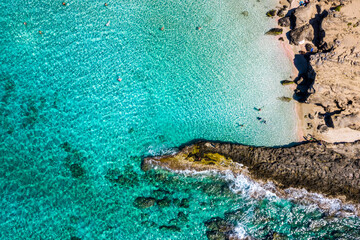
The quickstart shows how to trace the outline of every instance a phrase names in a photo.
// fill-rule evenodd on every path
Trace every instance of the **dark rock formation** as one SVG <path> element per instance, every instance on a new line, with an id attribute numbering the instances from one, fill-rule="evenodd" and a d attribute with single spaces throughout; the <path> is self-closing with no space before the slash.
<path id="1" fill-rule="evenodd" d="M 313 2 L 312 2 L 305 7 L 297 7 L 292 16 L 295 20 L 295 27 L 298 28 L 302 27 L 303 26 L 308 23 L 311 18 L 313 18 L 317 11 L 316 6 L 317 5 Z"/>
<path id="2" fill-rule="evenodd" d="M 163 225 L 159 227 L 160 230 L 164 230 L 177 231 L 177 232 L 181 231 L 181 228 L 178 227 L 174 225 Z"/>
<path id="3" fill-rule="evenodd" d="M 289 97 L 281 96 L 283 97 L 278 97 L 277 99 L 284 102 L 289 102 L 293 99 Z"/>
<path id="4" fill-rule="evenodd" d="M 229 237 L 233 232 L 234 226 L 228 222 L 223 219 L 219 217 L 214 217 L 204 223 L 208 230 L 206 233 L 209 240 L 210 239 L 229 239 Z"/>
<path id="5" fill-rule="evenodd" d="M 166 198 L 161 199 L 156 201 L 157 205 L 160 207 L 169 207 L 171 204 L 171 199 L 170 199 L 166 197 Z"/>
<path id="6" fill-rule="evenodd" d="M 182 199 L 179 205 L 179 207 L 185 208 L 189 208 L 190 206 L 189 200 L 185 198 L 183 199 Z"/>
<path id="7" fill-rule="evenodd" d="M 149 197 L 137 197 L 134 202 L 134 206 L 140 209 L 143 209 L 151 207 L 155 204 L 156 200 L 155 198 Z"/>
<path id="8" fill-rule="evenodd" d="M 269 10 L 266 14 L 266 16 L 270 17 L 274 17 L 276 14 L 276 10 L 272 9 L 273 10 Z"/>
<path id="9" fill-rule="evenodd" d="M 254 179 L 267 180 L 271 180 L 280 188 L 304 188 L 311 192 L 321 193 L 327 196 L 336 197 L 345 196 L 347 201 L 355 203 L 360 203 L 360 141 L 353 143 L 343 143 L 331 144 L 323 142 L 310 142 L 301 144 L 297 146 L 277 148 L 247 146 L 238 144 L 201 142 L 184 148 L 176 155 L 144 159 L 142 166 L 145 170 L 154 164 L 176 170 L 180 170 L 192 168 L 196 170 L 215 169 L 225 169 L 221 166 L 231 166 L 230 159 L 235 162 L 243 164 L 248 170 L 250 174 Z M 194 159 L 201 160 L 195 162 Z"/>
<path id="10" fill-rule="evenodd" d="M 271 29 L 264 34 L 268 35 L 279 35 L 283 33 L 283 29 L 281 28 L 273 28 Z"/>
<path id="11" fill-rule="evenodd" d="M 302 42 L 303 42 L 307 41 L 305 40 L 312 41 L 314 37 L 314 31 L 311 25 L 310 24 L 306 24 L 301 27 L 294 29 L 290 31 L 290 42 L 293 44 L 297 45 Z"/>
<path id="12" fill-rule="evenodd" d="M 187 216 L 184 212 L 180 212 L 179 211 L 178 216 L 179 221 L 184 222 L 188 222 L 189 221 Z"/>
<path id="13" fill-rule="evenodd" d="M 291 24 L 290 19 L 290 17 L 282 17 L 284 18 L 280 18 L 278 21 L 279 26 L 284 27 L 290 27 L 290 22 Z"/>
<path id="14" fill-rule="evenodd" d="M 294 81 L 288 80 L 282 80 L 280 83 L 283 85 L 287 85 L 294 84 Z"/>
<path id="15" fill-rule="evenodd" d="M 82 166 L 76 163 L 75 163 L 71 165 L 70 168 L 71 173 L 73 177 L 78 178 L 79 178 L 85 174 L 85 170 L 81 167 Z"/>

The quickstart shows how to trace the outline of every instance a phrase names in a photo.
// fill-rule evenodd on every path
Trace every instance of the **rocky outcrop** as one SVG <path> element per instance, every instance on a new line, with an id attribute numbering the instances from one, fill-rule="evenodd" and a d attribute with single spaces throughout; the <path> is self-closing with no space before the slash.
<path id="1" fill-rule="evenodd" d="M 283 29 L 281 28 L 272 28 L 264 34 L 269 35 L 276 35 L 274 36 L 278 35 L 281 35 L 283 33 Z"/>
<path id="2" fill-rule="evenodd" d="M 310 24 L 306 24 L 298 28 L 294 29 L 290 31 L 290 39 L 291 43 L 297 45 L 305 43 L 305 41 L 312 41 L 314 37 L 314 31 L 311 25 Z"/>
<path id="3" fill-rule="evenodd" d="M 224 240 L 229 239 L 229 238 L 233 232 L 234 226 L 220 217 L 215 217 L 208 220 L 204 223 L 208 230 L 206 233 L 208 239 L 211 240 L 219 240 L 223 239 Z"/>
<path id="4" fill-rule="evenodd" d="M 279 189 L 290 188 L 303 188 L 311 192 L 321 193 L 329 197 L 338 197 L 345 198 L 346 201 L 358 204 L 360 203 L 360 141 L 353 143 L 346 143 L 330 144 L 322 142 L 310 142 L 291 147 L 272 148 L 266 147 L 256 147 L 237 144 L 202 142 L 183 148 L 180 152 L 175 155 L 151 158 L 146 158 L 143 160 L 142 169 L 147 170 L 155 166 L 160 166 L 164 168 L 175 170 L 184 170 L 191 169 L 200 171 L 203 170 L 218 170 L 223 171 L 230 170 L 236 173 L 244 170 L 239 164 L 245 167 L 250 176 L 254 179 L 262 181 L 273 181 Z"/>
<path id="5" fill-rule="evenodd" d="M 149 197 L 137 197 L 134 201 L 134 206 L 140 209 L 143 209 L 151 207 L 155 204 L 156 200 L 155 198 Z"/>
<path id="6" fill-rule="evenodd" d="M 315 2 L 311 2 L 305 6 L 298 7 L 294 12 L 292 16 L 294 18 L 295 22 L 295 27 L 298 28 L 299 28 L 309 23 L 309 20 L 313 18 L 317 12 L 316 6 Z"/>
<path id="7" fill-rule="evenodd" d="M 282 17 L 284 18 L 280 18 L 278 21 L 279 26 L 286 27 L 290 27 L 290 22 L 291 24 L 290 19 L 290 17 Z"/>

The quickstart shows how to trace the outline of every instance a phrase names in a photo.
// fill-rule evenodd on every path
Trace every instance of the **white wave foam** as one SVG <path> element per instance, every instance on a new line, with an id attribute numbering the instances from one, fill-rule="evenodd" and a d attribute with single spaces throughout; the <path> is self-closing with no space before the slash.
<path id="1" fill-rule="evenodd" d="M 248 237 L 249 236 L 247 232 L 246 231 L 245 226 L 241 225 L 243 224 L 238 224 L 235 228 L 234 230 L 237 238 L 240 239 L 244 239 Z"/>
<path id="2" fill-rule="evenodd" d="M 239 193 L 245 196 L 247 196 L 258 199 L 259 198 L 273 198 L 277 196 L 273 193 L 274 192 L 267 190 L 264 186 L 266 185 L 260 185 L 262 184 L 256 182 L 249 177 L 243 174 L 235 175 L 230 171 L 229 171 L 225 173 L 225 178 L 233 183 L 230 187 L 231 190 L 235 193 L 239 194 Z"/>
<path id="3" fill-rule="evenodd" d="M 283 190 L 277 188 L 274 183 L 270 182 L 265 183 L 257 182 L 245 174 L 239 174 L 235 175 L 232 171 L 221 172 L 216 170 L 206 170 L 202 171 L 188 170 L 178 170 L 174 172 L 186 175 L 198 176 L 217 176 L 226 180 L 231 183 L 229 187 L 235 194 L 240 194 L 245 197 L 256 199 L 261 199 L 265 198 L 276 201 L 280 198 L 289 200 L 293 200 L 301 204 L 306 205 L 308 210 L 319 208 L 328 211 L 332 215 L 348 216 L 353 215 L 359 215 L 359 206 L 350 204 L 343 203 L 340 199 L 334 199 L 328 198 L 321 194 L 308 192 L 306 189 L 300 189 L 290 188 Z"/>

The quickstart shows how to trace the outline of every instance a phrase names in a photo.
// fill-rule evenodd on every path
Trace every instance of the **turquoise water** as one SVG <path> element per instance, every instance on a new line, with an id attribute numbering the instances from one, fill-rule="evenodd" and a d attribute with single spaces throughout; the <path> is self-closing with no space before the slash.
<path id="1" fill-rule="evenodd" d="M 158 171 L 142 172 L 140 166 L 142 157 L 173 152 L 175 147 L 195 139 L 221 140 L 268 146 L 286 144 L 296 140 L 293 104 L 280 102 L 277 97 L 292 95 L 278 83 L 289 76 L 291 67 L 277 41 L 262 34 L 276 23 L 264 17 L 266 11 L 275 5 L 273 1 L 218 0 L 202 1 L 109 1 L 106 8 L 103 1 L 68 1 L 65 7 L 60 2 L 14 0 L 0 3 L 0 128 L 1 214 L 0 235 L 1 239 L 69 239 L 76 236 L 82 239 L 206 239 L 205 220 L 241 208 L 242 216 L 233 223 L 250 235 L 263 239 L 274 231 L 282 233 L 293 239 L 330 236 L 337 234 L 345 238 L 355 236 L 359 223 L 357 218 L 345 218 L 329 217 L 318 209 L 271 197 L 260 200 L 250 199 L 247 193 L 237 194 L 230 189 L 235 180 L 206 174 L 193 176 Z M 167 200 L 168 204 L 164 206 L 158 203 L 146 209 L 134 208 L 134 200 L 141 196 Z M 176 225 L 181 231 L 159 229 L 162 225 Z M 186 217 L 179 220 L 178 212 L 183 212 Z M 259 122 L 256 117 L 265 118 L 266 124 Z M 180 203 L 189 200 L 189 206 Z M 250 186 L 245 184 L 240 187 L 246 189 Z M 253 107 L 262 108 L 260 113 Z"/>

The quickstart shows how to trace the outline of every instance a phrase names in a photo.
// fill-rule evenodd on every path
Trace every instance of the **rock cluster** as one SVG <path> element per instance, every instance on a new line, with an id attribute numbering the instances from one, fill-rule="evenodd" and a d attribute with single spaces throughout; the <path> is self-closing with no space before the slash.
<path id="1" fill-rule="evenodd" d="M 300 52 L 295 54 L 294 64 L 299 71 L 299 75 L 290 80 L 296 84 L 293 98 L 301 103 L 300 109 L 303 114 L 301 122 L 304 135 L 309 134 L 325 141 L 333 142 L 344 141 L 348 142 L 360 139 L 360 100 L 358 92 L 360 91 L 360 39 L 360 17 L 359 13 L 360 1 L 319 0 L 311 2 L 305 6 L 299 6 L 289 10 L 285 17 L 278 19 L 279 26 L 289 29 L 288 36 L 289 42 Z M 308 118 L 309 114 L 315 117 Z"/>

